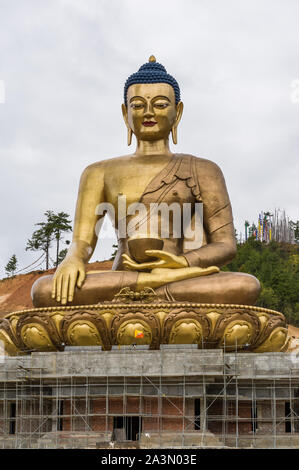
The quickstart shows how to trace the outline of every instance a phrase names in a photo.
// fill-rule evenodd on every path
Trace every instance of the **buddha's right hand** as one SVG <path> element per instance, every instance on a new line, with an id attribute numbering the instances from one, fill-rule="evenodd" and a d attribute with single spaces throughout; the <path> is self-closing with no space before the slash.
<path id="1" fill-rule="evenodd" d="M 76 257 L 72 257 L 66 258 L 58 267 L 53 278 L 52 293 L 52 298 L 64 305 L 68 302 L 72 302 L 74 294 L 75 287 L 81 288 L 84 281 L 86 275 L 85 270 L 85 266 L 82 260 Z"/>

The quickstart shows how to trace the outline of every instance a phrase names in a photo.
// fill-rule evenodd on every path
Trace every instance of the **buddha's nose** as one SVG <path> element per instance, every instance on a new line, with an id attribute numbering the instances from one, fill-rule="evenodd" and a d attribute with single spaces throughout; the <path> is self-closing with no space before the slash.
<path id="1" fill-rule="evenodd" d="M 149 118 L 149 117 L 153 117 L 155 113 L 154 114 L 153 106 L 152 108 L 151 104 L 148 104 L 145 109 L 144 113 L 144 117 Z"/>

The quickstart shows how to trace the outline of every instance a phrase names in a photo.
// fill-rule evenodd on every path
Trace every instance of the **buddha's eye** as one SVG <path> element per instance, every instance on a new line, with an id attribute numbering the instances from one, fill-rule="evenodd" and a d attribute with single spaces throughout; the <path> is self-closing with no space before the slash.
<path id="1" fill-rule="evenodd" d="M 160 109 L 164 109 L 168 107 L 169 105 L 169 103 L 165 102 L 155 102 L 154 105 L 154 107 Z"/>
<path id="2" fill-rule="evenodd" d="M 130 107 L 133 109 L 138 109 L 136 110 L 141 109 L 145 106 L 144 105 L 143 103 L 131 103 Z"/>

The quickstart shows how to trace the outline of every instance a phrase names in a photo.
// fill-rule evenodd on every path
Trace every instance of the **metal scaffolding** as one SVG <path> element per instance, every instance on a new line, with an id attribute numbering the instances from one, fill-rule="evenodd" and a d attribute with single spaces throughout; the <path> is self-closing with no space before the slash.
<path id="1" fill-rule="evenodd" d="M 161 372 L 159 376 L 150 376 L 145 373 L 142 366 L 139 375 L 125 371 L 123 375 L 111 376 L 108 370 L 102 376 L 80 375 L 46 374 L 44 367 L 24 367 L 21 360 L 16 362 L 15 369 L 3 370 L 0 379 L 0 448 L 108 448 L 117 446 L 128 447 L 229 447 L 234 448 L 257 447 L 299 447 L 299 369 L 290 368 L 288 376 L 280 374 L 279 366 L 271 375 L 254 372 L 245 377 L 241 373 L 238 354 L 222 353 L 222 364 L 202 364 L 197 373 L 186 363 L 182 374 L 167 376 L 163 370 L 163 351 L 161 351 Z"/>

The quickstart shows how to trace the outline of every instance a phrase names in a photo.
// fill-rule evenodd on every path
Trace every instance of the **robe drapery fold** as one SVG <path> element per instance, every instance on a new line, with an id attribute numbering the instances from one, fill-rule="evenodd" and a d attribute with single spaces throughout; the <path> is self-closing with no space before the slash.
<path id="1" fill-rule="evenodd" d="M 156 204 L 165 203 L 169 206 L 174 203 L 179 203 L 183 212 L 183 204 L 190 203 L 194 209 L 195 203 L 203 203 L 203 238 L 202 245 L 192 250 L 186 250 L 184 246 L 184 239 L 183 232 L 181 238 L 174 238 L 173 233 L 174 227 L 170 226 L 169 238 L 164 239 L 164 250 L 179 255 L 184 255 L 190 266 L 200 266 L 200 247 L 217 240 L 217 231 L 226 226 L 230 235 L 234 238 L 234 232 L 232 210 L 224 178 L 220 168 L 214 163 L 208 160 L 191 155 L 175 154 L 170 161 L 150 182 L 145 189 L 139 200 L 147 209 L 147 215 L 139 221 L 139 228 L 145 227 L 145 232 L 149 234 L 150 214 L 150 204 Z M 119 250 L 112 269 L 123 269 L 121 255 L 125 253 L 129 254 L 127 239 L 119 239 Z M 134 217 L 127 215 L 127 224 Z"/>

